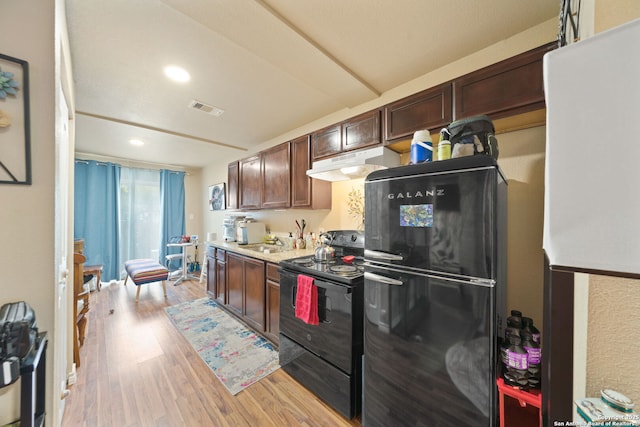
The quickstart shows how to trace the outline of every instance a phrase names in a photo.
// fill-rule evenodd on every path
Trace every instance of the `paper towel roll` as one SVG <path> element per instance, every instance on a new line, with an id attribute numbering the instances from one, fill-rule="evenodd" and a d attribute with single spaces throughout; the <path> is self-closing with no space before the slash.
<path id="1" fill-rule="evenodd" d="M 210 242 L 214 241 L 218 238 L 217 237 L 216 233 L 212 232 L 208 232 L 207 235 L 207 241 Z"/>

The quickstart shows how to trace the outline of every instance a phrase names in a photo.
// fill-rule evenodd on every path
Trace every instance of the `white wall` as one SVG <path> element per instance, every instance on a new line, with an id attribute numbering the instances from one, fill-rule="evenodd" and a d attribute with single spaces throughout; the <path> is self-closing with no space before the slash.
<path id="1" fill-rule="evenodd" d="M 49 332 L 48 366 L 53 366 L 53 348 L 54 291 L 56 284 L 54 269 L 54 187 L 55 135 L 54 104 L 55 100 L 54 67 L 54 10 L 55 2 L 30 0 L 0 0 L 0 53 L 29 61 L 31 141 L 33 184 L 29 186 L 0 184 L 0 234 L 3 238 L 2 253 L 0 257 L 0 269 L 2 276 L 0 283 L 0 304 L 24 299 L 35 309 L 39 330 Z M 0 389 L 0 426 L 18 418 L 19 407 L 14 399 L 19 391 L 19 384 Z M 46 410 L 53 423 L 52 370 L 47 369 L 47 401 Z"/>

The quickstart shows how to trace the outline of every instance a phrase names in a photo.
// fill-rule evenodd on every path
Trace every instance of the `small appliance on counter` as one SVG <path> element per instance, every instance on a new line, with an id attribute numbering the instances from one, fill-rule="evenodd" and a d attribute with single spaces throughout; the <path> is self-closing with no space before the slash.
<path id="1" fill-rule="evenodd" d="M 224 236 L 224 241 L 229 242 L 236 242 L 236 230 L 239 222 L 244 220 L 246 216 L 242 215 L 228 214 L 224 216 L 223 223 Z"/>
<path id="2" fill-rule="evenodd" d="M 243 220 L 238 223 L 236 231 L 236 240 L 239 245 L 242 245 L 258 243 L 262 243 L 264 238 L 266 234 L 266 227 L 264 223 L 258 222 L 251 222 L 247 220 Z"/>

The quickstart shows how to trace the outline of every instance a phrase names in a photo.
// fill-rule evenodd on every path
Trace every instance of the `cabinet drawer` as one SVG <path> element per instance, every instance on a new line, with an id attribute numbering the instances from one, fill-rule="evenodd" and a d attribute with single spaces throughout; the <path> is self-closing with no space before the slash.
<path id="1" fill-rule="evenodd" d="M 206 256 L 209 257 L 215 257 L 216 255 L 216 247 L 207 245 L 206 248 Z"/>
<path id="2" fill-rule="evenodd" d="M 224 262 L 225 260 L 226 262 L 226 251 L 222 249 L 217 249 L 216 254 L 216 259 L 217 259 Z"/>
<path id="3" fill-rule="evenodd" d="M 266 270 L 266 278 L 271 281 L 279 283 L 280 280 L 280 276 L 278 270 L 279 267 L 278 264 L 271 263 L 267 263 Z"/>

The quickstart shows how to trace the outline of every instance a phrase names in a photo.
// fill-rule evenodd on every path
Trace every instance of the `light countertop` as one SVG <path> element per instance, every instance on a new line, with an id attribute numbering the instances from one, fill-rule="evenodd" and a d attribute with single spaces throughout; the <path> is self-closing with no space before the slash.
<path id="1" fill-rule="evenodd" d="M 300 257 L 314 255 L 314 249 L 297 249 L 280 251 L 282 246 L 262 244 L 240 245 L 234 242 L 218 241 L 205 242 L 207 246 L 212 246 L 251 257 L 269 262 L 276 263 L 276 264 L 283 260 Z M 255 248 L 260 246 L 268 249 L 275 248 L 279 251 L 274 253 L 273 252 L 267 253 L 248 248 Z"/>

